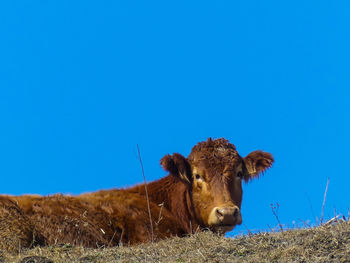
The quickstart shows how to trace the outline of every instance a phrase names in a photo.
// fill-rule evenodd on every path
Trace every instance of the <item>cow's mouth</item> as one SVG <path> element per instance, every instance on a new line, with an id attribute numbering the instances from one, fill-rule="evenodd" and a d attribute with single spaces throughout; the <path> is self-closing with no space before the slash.
<path id="1" fill-rule="evenodd" d="M 236 225 L 240 225 L 242 222 L 242 220 L 241 215 L 230 222 L 225 224 L 222 223 L 214 224 L 211 226 L 212 231 L 222 234 L 226 234 L 225 233 L 230 231 L 233 230 Z"/>
<path id="2" fill-rule="evenodd" d="M 232 230 L 236 225 L 240 225 L 242 223 L 242 219 L 239 208 L 235 206 L 228 206 L 226 207 L 214 207 L 211 212 L 208 219 L 208 226 L 209 224 L 211 230 L 215 232 L 221 233 L 223 234 Z"/>
<path id="3" fill-rule="evenodd" d="M 225 234 L 225 233 L 230 231 L 233 230 L 236 225 L 237 224 L 218 224 L 220 225 L 215 225 L 211 226 L 211 230 L 214 232 L 221 234 Z"/>

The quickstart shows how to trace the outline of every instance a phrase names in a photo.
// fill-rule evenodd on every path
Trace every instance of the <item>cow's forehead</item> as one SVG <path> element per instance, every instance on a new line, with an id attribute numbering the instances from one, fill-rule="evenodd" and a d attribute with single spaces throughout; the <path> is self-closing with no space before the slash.
<path id="1" fill-rule="evenodd" d="M 200 166 L 206 169 L 210 172 L 220 171 L 221 172 L 225 169 L 229 169 L 234 167 L 241 159 L 241 158 L 236 150 L 236 147 L 225 139 L 221 138 L 221 139 L 212 140 L 210 137 L 207 141 L 198 143 L 197 145 L 193 147 L 191 152 L 188 158 L 191 163 L 196 166 Z"/>

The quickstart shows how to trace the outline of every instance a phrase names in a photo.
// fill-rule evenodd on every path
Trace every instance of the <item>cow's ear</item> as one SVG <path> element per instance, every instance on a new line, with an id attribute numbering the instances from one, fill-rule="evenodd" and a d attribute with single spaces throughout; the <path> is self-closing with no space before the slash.
<path id="1" fill-rule="evenodd" d="M 162 165 L 163 169 L 169 172 L 170 172 L 170 174 L 179 178 L 183 181 L 189 184 L 191 183 L 191 170 L 190 165 L 188 161 L 185 157 L 180 154 L 176 153 L 172 154 L 174 155 L 165 155 L 160 161 L 161 166 Z"/>
<path id="2" fill-rule="evenodd" d="M 271 167 L 274 161 L 272 154 L 258 150 L 259 151 L 254 151 L 249 154 L 243 159 L 244 161 L 245 166 L 247 169 L 249 176 L 248 180 L 257 177 L 261 174 L 265 172 L 267 169 Z"/>

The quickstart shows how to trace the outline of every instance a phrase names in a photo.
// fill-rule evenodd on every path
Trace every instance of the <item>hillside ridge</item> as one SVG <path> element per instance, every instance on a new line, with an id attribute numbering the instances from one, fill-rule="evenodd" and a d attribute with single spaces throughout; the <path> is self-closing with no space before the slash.
<path id="1" fill-rule="evenodd" d="M 11 255 L 2 251 L 0 255 L 0 262 L 42 263 L 79 262 L 87 263 L 92 262 L 102 263 L 107 262 L 117 263 L 124 262 L 315 262 L 350 262 L 350 221 L 311 228 L 295 229 L 275 233 L 271 232 L 240 236 L 233 238 L 225 238 L 209 232 L 198 233 L 184 238 L 175 237 L 155 243 L 148 243 L 130 247 L 124 246 L 100 249 L 89 249 L 67 245 L 52 247 L 37 247 L 33 249 L 24 251 L 17 255 Z"/>

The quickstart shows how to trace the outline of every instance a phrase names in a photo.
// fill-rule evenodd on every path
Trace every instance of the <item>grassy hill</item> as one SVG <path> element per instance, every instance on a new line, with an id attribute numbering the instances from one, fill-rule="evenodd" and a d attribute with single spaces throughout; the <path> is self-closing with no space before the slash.
<path id="1" fill-rule="evenodd" d="M 79 247 L 72 247 L 68 246 L 37 248 L 25 251 L 18 255 L 11 255 L 4 252 L 0 253 L 0 262 L 54 263 L 67 262 L 79 262 L 83 263 L 98 262 L 314 262 L 350 262 L 350 221 L 314 228 L 291 230 L 275 233 L 263 233 L 233 238 L 224 238 L 209 232 L 199 233 L 186 238 L 174 238 L 155 243 L 144 244 L 132 247 L 123 247 L 100 249 L 87 249 Z"/>

